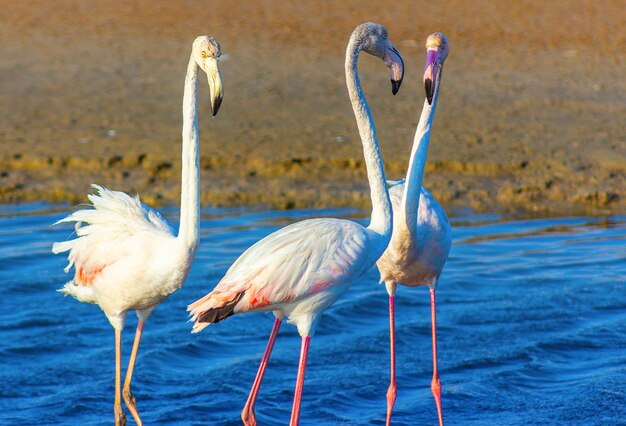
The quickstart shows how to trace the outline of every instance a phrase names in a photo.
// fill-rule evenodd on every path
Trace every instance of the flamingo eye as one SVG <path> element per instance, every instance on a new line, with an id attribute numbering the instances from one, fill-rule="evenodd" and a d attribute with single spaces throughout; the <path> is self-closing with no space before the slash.
<path id="1" fill-rule="evenodd" d="M 209 56 L 208 55 L 205 51 L 202 51 L 201 54 L 202 58 L 205 59 Z"/>

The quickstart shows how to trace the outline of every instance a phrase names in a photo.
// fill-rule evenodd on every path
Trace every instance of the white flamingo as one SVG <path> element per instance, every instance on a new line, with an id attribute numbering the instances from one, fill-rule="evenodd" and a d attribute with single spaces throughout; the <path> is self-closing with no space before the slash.
<path id="1" fill-rule="evenodd" d="M 120 399 L 121 336 L 128 310 L 135 310 L 138 317 L 138 324 L 123 390 L 123 398 L 137 424 L 142 425 L 130 388 L 134 365 L 144 324 L 155 307 L 172 293 L 181 287 L 187 275 L 196 251 L 199 235 L 199 156 L 196 102 L 198 67 L 207 73 L 213 116 L 217 113 L 224 95 L 219 68 L 220 44 L 210 36 L 199 36 L 194 41 L 185 81 L 183 100 L 182 161 L 182 178 L 180 224 L 177 237 L 158 212 L 141 203 L 138 197 L 131 197 L 124 193 L 93 185 L 99 194 L 88 195 L 94 209 L 79 210 L 58 222 L 76 222 L 77 239 L 53 244 L 53 253 L 69 251 L 67 273 L 73 265 L 76 275 L 59 291 L 73 296 L 80 301 L 98 304 L 115 330 L 116 363 L 114 412 L 116 425 L 123 425 L 127 422 Z"/>
<path id="2" fill-rule="evenodd" d="M 423 80 L 426 92 L 426 98 L 416 132 L 405 182 L 390 187 L 390 195 L 393 206 L 393 232 L 390 244 L 377 263 L 381 276 L 381 282 L 385 283 L 389 296 L 391 365 L 391 379 L 387 394 L 387 426 L 390 422 L 397 392 L 395 365 L 395 331 L 394 300 L 397 284 L 412 286 L 428 285 L 430 289 L 431 305 L 433 364 L 434 369 L 431 389 L 435 399 L 440 425 L 443 425 L 441 402 L 441 386 L 437 365 L 435 287 L 448 256 L 451 244 L 451 228 L 445 211 L 422 185 L 431 128 L 435 112 L 441 79 L 442 68 L 449 51 L 447 39 L 442 33 L 434 33 L 429 36 L 426 43 L 427 55 Z"/>
<path id="3" fill-rule="evenodd" d="M 351 281 L 370 269 L 385 249 L 391 236 L 392 226 L 392 212 L 373 120 L 358 79 L 357 60 L 361 50 L 382 59 L 390 69 L 393 94 L 399 89 L 403 75 L 403 64 L 400 55 L 388 38 L 387 30 L 379 24 L 366 23 L 358 26 L 352 34 L 347 49 L 345 66 L 348 89 L 363 146 L 373 208 L 370 225 L 366 228 L 352 221 L 328 218 L 306 220 L 288 226 L 266 237 L 245 251 L 231 267 L 213 291 L 189 306 L 190 315 L 195 322 L 193 330 L 197 332 L 234 314 L 253 311 L 272 311 L 276 318 L 261 364 L 242 414 L 242 419 L 245 425 L 255 425 L 254 405 L 277 333 L 284 317 L 297 327 L 302 340 L 301 352 L 290 424 L 297 425 L 299 421 L 301 399 L 309 344 L 321 312 L 337 300 L 348 288 Z"/>

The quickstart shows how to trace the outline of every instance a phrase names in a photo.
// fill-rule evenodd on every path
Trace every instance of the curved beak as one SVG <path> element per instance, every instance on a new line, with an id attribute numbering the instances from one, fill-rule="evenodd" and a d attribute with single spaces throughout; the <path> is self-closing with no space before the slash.
<path id="1" fill-rule="evenodd" d="M 404 74 L 404 63 L 402 58 L 400 54 L 393 44 L 389 43 L 389 46 L 386 51 L 383 57 L 383 60 L 389 69 L 390 73 L 390 77 L 392 86 L 392 94 L 394 95 L 398 92 L 402 82 Z"/>
<path id="2" fill-rule="evenodd" d="M 440 68 L 440 65 L 437 59 L 438 50 L 431 48 L 427 50 L 427 57 L 425 66 L 423 79 L 426 96 L 429 105 L 432 105 L 432 101 L 435 93 L 436 85 L 436 79 L 438 76 Z"/>
<path id="3" fill-rule="evenodd" d="M 211 58 L 209 57 L 204 59 L 204 68 L 207 75 L 211 101 L 212 114 L 213 118 L 217 113 L 223 100 L 223 89 L 221 75 L 219 67 L 219 60 L 216 58 Z"/>

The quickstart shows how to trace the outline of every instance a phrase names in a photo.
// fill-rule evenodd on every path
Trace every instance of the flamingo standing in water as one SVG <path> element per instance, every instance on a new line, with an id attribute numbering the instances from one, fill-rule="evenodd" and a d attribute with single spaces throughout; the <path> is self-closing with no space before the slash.
<path id="1" fill-rule="evenodd" d="M 186 278 L 197 248 L 199 236 L 199 156 L 196 102 L 198 67 L 207 73 L 213 116 L 217 113 L 224 95 L 219 67 L 220 44 L 210 36 L 199 36 L 194 41 L 185 81 L 183 103 L 181 212 L 179 231 L 177 237 L 159 213 L 140 202 L 139 198 L 94 185 L 99 193 L 88 196 L 94 208 L 79 210 L 58 222 L 76 222 L 78 239 L 53 244 L 53 253 L 69 251 L 67 271 L 74 265 L 76 275 L 59 291 L 73 296 L 80 301 L 98 304 L 115 330 L 116 363 L 114 412 L 116 425 L 124 425 L 127 420 L 121 406 L 120 387 L 121 357 L 121 334 L 129 310 L 135 310 L 138 317 L 138 324 L 123 390 L 124 401 L 138 425 L 142 424 L 130 388 L 134 365 L 145 322 L 156 306 L 181 286 Z"/>
<path id="2" fill-rule="evenodd" d="M 433 374 L 431 389 L 435 399 L 440 426 L 444 426 L 441 403 L 441 386 L 437 364 L 435 287 L 448 256 L 451 244 L 451 227 L 445 211 L 422 185 L 431 128 L 437 103 L 443 65 L 449 50 L 447 39 L 443 33 L 434 33 L 429 36 L 426 43 L 427 55 L 423 80 L 426 93 L 426 98 L 416 132 L 405 182 L 390 187 L 390 195 L 393 206 L 393 231 L 392 238 L 388 247 L 377 263 L 381 276 L 381 282 L 384 282 L 389 296 L 391 364 L 391 379 L 387 394 L 387 426 L 391 421 L 392 411 L 397 392 L 395 368 L 395 329 L 394 300 L 397 284 L 412 286 L 428 285 L 430 289 L 432 332 Z"/>
<path id="3" fill-rule="evenodd" d="M 370 225 L 366 228 L 352 221 L 328 218 L 306 220 L 288 226 L 266 237 L 245 251 L 231 267 L 213 291 L 190 305 L 188 309 L 195 323 L 192 331 L 197 332 L 234 314 L 255 311 L 272 311 L 276 319 L 256 377 L 242 414 L 244 425 L 255 425 L 254 405 L 277 333 L 284 317 L 296 326 L 302 339 L 301 351 L 290 425 L 298 425 L 305 370 L 310 341 L 321 312 L 337 300 L 348 288 L 351 281 L 370 269 L 386 248 L 391 236 L 392 226 L 392 212 L 373 120 L 359 82 L 357 64 L 359 53 L 364 51 L 383 60 L 390 70 L 393 95 L 398 91 L 403 77 L 403 63 L 398 51 L 389 40 L 387 31 L 382 25 L 367 23 L 357 26 L 350 38 L 347 50 L 345 66 L 348 90 L 362 141 L 373 208 Z"/>

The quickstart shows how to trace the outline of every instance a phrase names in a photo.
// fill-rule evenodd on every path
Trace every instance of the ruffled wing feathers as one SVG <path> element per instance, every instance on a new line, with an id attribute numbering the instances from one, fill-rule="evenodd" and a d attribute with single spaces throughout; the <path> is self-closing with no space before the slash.
<path id="1" fill-rule="evenodd" d="M 77 264 L 77 274 L 75 278 L 79 281 L 86 281 L 80 277 L 92 277 L 110 264 L 116 261 L 122 254 L 120 250 L 126 240 L 140 232 L 152 232 L 161 235 L 173 236 L 173 232 L 165 220 L 159 213 L 141 203 L 138 196 L 132 197 L 120 191 L 113 191 L 97 185 L 92 185 L 99 193 L 87 195 L 93 208 L 77 210 L 54 224 L 76 222 L 75 231 L 77 238 L 66 241 L 53 243 L 52 252 L 56 254 L 69 251 L 68 258 L 69 263 L 65 269 L 66 273 Z M 91 282 L 83 282 L 86 286 Z"/>

